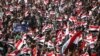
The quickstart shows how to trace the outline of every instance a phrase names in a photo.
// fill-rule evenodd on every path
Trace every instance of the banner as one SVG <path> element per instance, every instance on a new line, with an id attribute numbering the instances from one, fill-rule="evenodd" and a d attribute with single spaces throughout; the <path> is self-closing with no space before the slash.
<path id="1" fill-rule="evenodd" d="M 15 23 L 13 26 L 13 32 L 26 32 L 28 27 L 26 24 L 21 24 Z"/>

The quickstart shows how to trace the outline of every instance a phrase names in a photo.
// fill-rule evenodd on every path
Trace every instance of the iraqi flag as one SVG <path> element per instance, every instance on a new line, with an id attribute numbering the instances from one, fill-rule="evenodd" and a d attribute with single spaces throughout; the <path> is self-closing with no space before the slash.
<path id="1" fill-rule="evenodd" d="M 70 47 L 73 42 L 78 38 L 79 38 L 79 37 L 82 33 L 82 31 L 80 31 L 75 34 L 73 35 L 75 36 L 70 37 L 64 44 L 61 49 L 61 53 L 63 54 L 68 47 Z"/>
<path id="2" fill-rule="evenodd" d="M 78 21 L 77 20 L 77 18 L 73 16 L 72 15 L 69 19 L 69 21 L 74 22 Z"/>
<path id="3" fill-rule="evenodd" d="M 90 34 L 87 36 L 86 37 L 85 41 L 89 43 L 89 44 L 93 44 L 97 42 L 97 37 L 93 37 L 93 36 L 94 35 Z"/>
<path id="4" fill-rule="evenodd" d="M 19 50 L 20 50 L 24 43 L 25 42 L 21 39 L 19 40 L 15 43 L 15 48 Z"/>
<path id="5" fill-rule="evenodd" d="M 30 53 L 31 50 L 29 49 L 31 48 L 25 47 L 21 49 L 21 54 L 23 54 L 28 53 L 26 54 Z"/>
<path id="6" fill-rule="evenodd" d="M 99 31 L 100 29 L 100 27 L 98 26 L 90 25 L 89 27 L 89 31 Z"/>

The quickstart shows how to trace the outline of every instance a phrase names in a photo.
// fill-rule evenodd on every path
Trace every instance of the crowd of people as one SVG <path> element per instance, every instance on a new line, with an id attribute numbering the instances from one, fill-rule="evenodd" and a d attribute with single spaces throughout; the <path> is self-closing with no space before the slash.
<path id="1" fill-rule="evenodd" d="M 0 0 L 0 56 L 100 56 L 100 0 Z M 80 34 L 77 33 L 79 32 Z"/>

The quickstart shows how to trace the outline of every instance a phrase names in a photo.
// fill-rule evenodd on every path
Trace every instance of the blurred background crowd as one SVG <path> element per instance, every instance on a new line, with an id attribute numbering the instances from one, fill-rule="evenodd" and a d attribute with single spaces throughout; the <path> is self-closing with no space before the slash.
<path id="1" fill-rule="evenodd" d="M 0 56 L 100 56 L 100 0 L 0 0 Z M 81 32 L 79 36 L 77 37 L 74 36 L 77 35 L 78 32 Z M 68 40 L 71 39 L 73 40 Z M 71 42 L 68 42 L 69 41 Z"/>

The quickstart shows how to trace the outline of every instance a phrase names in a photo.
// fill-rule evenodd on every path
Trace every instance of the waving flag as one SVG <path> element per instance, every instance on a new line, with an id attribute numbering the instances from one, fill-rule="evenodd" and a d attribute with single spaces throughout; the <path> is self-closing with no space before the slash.
<path id="1" fill-rule="evenodd" d="M 18 40 L 15 44 L 15 48 L 16 46 L 17 50 L 20 50 L 24 44 L 26 44 L 25 38 L 26 39 L 27 39 L 26 36 L 26 34 L 24 34 L 20 40 Z"/>
<path id="2" fill-rule="evenodd" d="M 89 27 L 89 31 L 99 31 L 100 29 L 100 27 L 99 26 L 91 25 Z"/>
<path id="3" fill-rule="evenodd" d="M 22 38 L 15 43 L 15 46 L 17 50 L 20 50 L 24 44 L 26 44 L 25 38 L 26 39 L 27 39 L 26 36 L 28 35 L 24 34 L 23 34 Z"/>
<path id="4" fill-rule="evenodd" d="M 71 45 L 82 33 L 82 31 L 78 32 L 74 35 L 75 36 L 70 37 L 68 41 L 67 40 L 63 46 L 62 45 L 61 53 L 64 53 L 67 48 L 71 46 Z"/>
<path id="5" fill-rule="evenodd" d="M 25 47 L 21 49 L 21 54 L 27 54 L 25 53 L 30 54 L 31 50 L 29 49 L 31 48 Z"/>
<path id="6" fill-rule="evenodd" d="M 89 43 L 90 44 L 96 43 L 97 39 L 97 37 L 93 37 L 92 33 L 91 35 L 90 33 L 88 36 L 87 34 L 85 41 Z"/>
<path id="7" fill-rule="evenodd" d="M 75 22 L 77 21 L 76 17 L 72 16 L 68 19 L 70 20 L 68 21 Z"/>
<path id="8" fill-rule="evenodd" d="M 24 41 L 22 39 L 18 40 L 15 44 L 15 46 L 18 50 L 21 49 L 22 45 L 23 47 Z"/>

